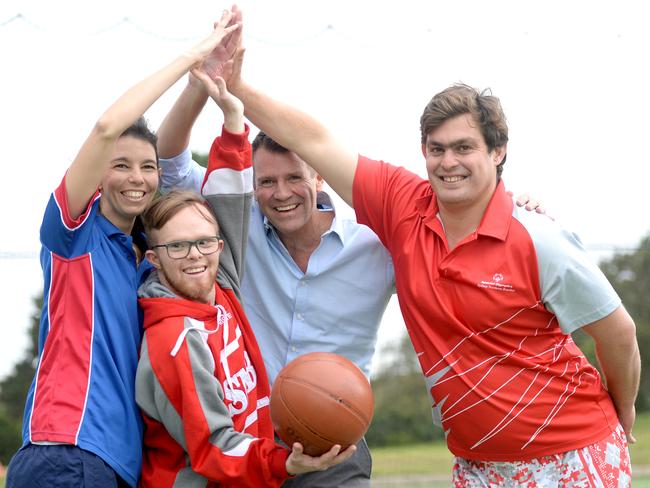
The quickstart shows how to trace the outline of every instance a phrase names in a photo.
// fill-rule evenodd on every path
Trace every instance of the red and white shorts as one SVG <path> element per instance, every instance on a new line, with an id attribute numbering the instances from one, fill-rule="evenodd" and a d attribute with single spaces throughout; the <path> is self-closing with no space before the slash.
<path id="1" fill-rule="evenodd" d="M 623 488 L 631 486 L 631 464 L 625 434 L 620 424 L 615 431 L 603 440 L 583 448 L 559 454 L 547 456 L 527 461 L 505 462 L 484 462 L 455 457 L 452 482 L 456 488 L 493 487 L 557 488 L 573 487 Z"/>

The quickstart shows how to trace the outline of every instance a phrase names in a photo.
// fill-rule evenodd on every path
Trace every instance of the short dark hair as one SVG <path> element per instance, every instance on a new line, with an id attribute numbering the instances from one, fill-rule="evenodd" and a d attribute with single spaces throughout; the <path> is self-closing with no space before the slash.
<path id="1" fill-rule="evenodd" d="M 492 95 L 489 89 L 481 91 L 465 84 L 459 83 L 449 87 L 434 96 L 426 106 L 420 119 L 421 139 L 422 144 L 426 144 L 427 136 L 435 129 L 449 119 L 462 114 L 470 114 L 478 125 L 489 151 L 505 145 L 508 141 L 508 128 L 503 110 L 498 98 Z M 506 154 L 497 168 L 497 180 L 501 175 L 506 159 Z"/>
<path id="2" fill-rule="evenodd" d="M 121 137 L 130 136 L 150 143 L 154 149 L 156 157 L 156 162 L 158 165 L 157 140 L 157 135 L 152 131 L 150 129 L 146 120 L 143 116 L 140 116 L 137 121 L 127 128 L 120 136 Z"/>
<path id="3" fill-rule="evenodd" d="M 252 143 L 252 148 L 253 154 L 260 148 L 265 148 L 271 152 L 278 153 L 285 153 L 290 151 L 283 146 L 278 143 L 261 130 L 255 138 Z"/>
<path id="4" fill-rule="evenodd" d="M 250 145 L 252 145 L 253 161 L 255 164 L 255 154 L 259 148 L 263 148 L 269 151 L 269 152 L 283 154 L 293 152 L 278 143 L 261 130 Z M 310 166 L 310 165 L 303 161 L 303 163 L 306 167 L 310 175 L 313 176 L 316 174 L 316 170 Z"/>

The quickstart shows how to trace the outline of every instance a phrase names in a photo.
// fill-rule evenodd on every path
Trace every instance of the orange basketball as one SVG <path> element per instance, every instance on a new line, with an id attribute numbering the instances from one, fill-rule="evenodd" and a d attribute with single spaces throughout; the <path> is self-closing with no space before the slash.
<path id="1" fill-rule="evenodd" d="M 297 358 L 285 366 L 278 375 L 272 387 L 270 406 L 271 417 L 277 434 L 290 448 L 294 442 L 301 442 L 307 455 L 318 456 L 326 452 L 335 444 L 340 444 L 343 450 L 361 439 L 369 427 L 373 414 L 373 394 L 368 380 L 360 369 L 348 359 L 333 353 L 318 352 L 306 354 Z"/>

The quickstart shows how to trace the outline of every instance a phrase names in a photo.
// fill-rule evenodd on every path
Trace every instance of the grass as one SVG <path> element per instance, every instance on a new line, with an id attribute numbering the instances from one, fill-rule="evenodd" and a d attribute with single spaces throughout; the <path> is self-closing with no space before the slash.
<path id="1" fill-rule="evenodd" d="M 371 449 L 373 460 L 373 486 L 398 486 L 405 488 L 449 486 L 451 471 L 452 456 L 443 442 Z M 634 482 L 635 488 L 650 488 L 650 411 L 637 416 L 634 433 L 638 442 L 630 447 L 630 454 L 633 466 Z"/>
<path id="2" fill-rule="evenodd" d="M 637 441 L 636 443 L 630 446 L 630 454 L 633 465 L 646 466 L 650 467 L 650 412 L 646 412 L 638 415 L 635 424 L 633 433 Z"/>
<path id="3" fill-rule="evenodd" d="M 452 457 L 444 442 L 431 443 L 392 447 L 371 448 L 371 452 L 373 460 L 373 476 L 392 476 L 408 474 L 418 475 L 429 474 L 437 474 L 441 475 L 450 474 Z"/>

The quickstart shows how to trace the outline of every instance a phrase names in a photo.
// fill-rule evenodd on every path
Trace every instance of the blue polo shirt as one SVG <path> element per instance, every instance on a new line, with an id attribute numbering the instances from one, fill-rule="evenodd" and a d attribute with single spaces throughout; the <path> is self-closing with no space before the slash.
<path id="1" fill-rule="evenodd" d="M 44 277 L 44 303 L 40 322 L 38 367 L 27 397 L 23 426 L 23 443 L 60 443 L 76 445 L 98 455 L 132 486 L 136 485 L 141 469 L 142 424 L 140 414 L 135 402 L 134 385 L 142 332 L 136 291 L 150 265 L 144 260 L 138 267 L 133 246 L 133 237 L 125 234 L 99 213 L 100 194 L 95 194 L 84 214 L 74 220 L 69 216 L 64 180 L 51 196 L 46 209 L 40 233 L 42 242 L 41 261 Z M 144 235 L 138 234 L 135 239 L 144 242 Z"/>

